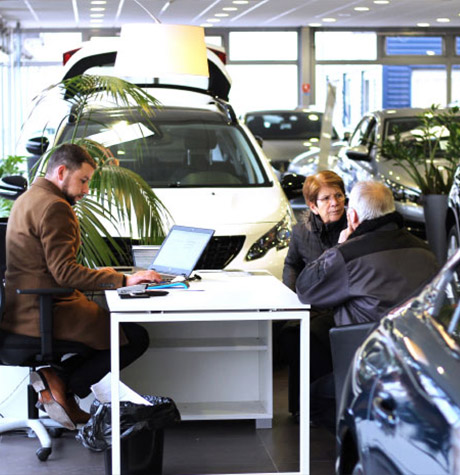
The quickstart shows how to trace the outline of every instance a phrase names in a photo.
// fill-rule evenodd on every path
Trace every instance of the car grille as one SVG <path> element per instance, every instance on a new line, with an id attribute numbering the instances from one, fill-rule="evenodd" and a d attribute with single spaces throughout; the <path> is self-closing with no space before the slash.
<path id="1" fill-rule="evenodd" d="M 245 236 L 213 236 L 196 266 L 196 269 L 222 269 L 230 263 L 237 255 L 241 250 L 245 240 Z M 125 266 L 132 266 L 133 262 L 131 250 L 131 245 L 140 243 L 136 240 L 131 240 L 124 238 L 114 238 L 124 251 L 123 255 L 116 253 L 118 260 L 118 265 Z"/>
<path id="2" fill-rule="evenodd" d="M 245 240 L 245 236 L 214 236 L 211 240 L 197 264 L 195 269 L 222 269 L 230 263 L 242 249 Z"/>

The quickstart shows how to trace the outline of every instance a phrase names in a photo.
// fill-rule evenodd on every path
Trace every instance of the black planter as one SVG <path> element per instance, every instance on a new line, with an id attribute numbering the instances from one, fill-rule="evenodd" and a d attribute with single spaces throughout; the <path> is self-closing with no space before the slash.
<path id="1" fill-rule="evenodd" d="M 442 265 L 446 262 L 447 256 L 447 244 L 446 227 L 445 227 L 448 204 L 448 196 L 439 194 L 423 195 L 423 202 L 427 239 L 428 243 L 435 255 L 440 265 Z"/>

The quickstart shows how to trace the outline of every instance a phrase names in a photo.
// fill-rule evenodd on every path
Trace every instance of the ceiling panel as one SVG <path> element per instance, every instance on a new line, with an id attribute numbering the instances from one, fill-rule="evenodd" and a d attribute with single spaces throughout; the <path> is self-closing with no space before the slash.
<path id="1" fill-rule="evenodd" d="M 68 28 L 96 26 L 101 27 L 118 27 L 125 23 L 150 22 L 155 17 L 164 23 L 192 24 L 199 25 L 205 23 L 218 27 L 293 27 L 306 26 L 313 23 L 331 27 L 415 27 L 419 22 L 429 23 L 433 26 L 452 27 L 460 27 L 460 2 L 456 0 L 389 0 L 389 4 L 381 5 L 375 4 L 374 0 L 249 0 L 246 5 L 234 5 L 231 0 L 144 0 L 107 0 L 102 23 L 98 25 L 90 23 L 90 0 L 0 0 L 0 14 L 4 22 L 14 26 L 19 21 L 22 28 Z M 436 20 L 442 16 L 450 19 L 450 23 L 441 23 Z M 369 11 L 357 12 L 354 7 L 368 7 Z M 237 11 L 224 12 L 225 7 L 239 8 Z M 215 14 L 228 13 L 229 17 L 216 17 Z M 335 22 L 326 22 L 324 18 L 334 18 Z M 208 20 L 221 20 L 209 23 Z"/>

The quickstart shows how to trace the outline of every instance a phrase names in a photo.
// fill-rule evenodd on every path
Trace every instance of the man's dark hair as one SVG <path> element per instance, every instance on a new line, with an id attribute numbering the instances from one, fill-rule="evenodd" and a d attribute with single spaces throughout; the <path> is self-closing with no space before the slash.
<path id="1" fill-rule="evenodd" d="M 64 144 L 55 150 L 49 159 L 47 167 L 47 175 L 57 167 L 64 164 L 69 170 L 74 171 L 80 169 L 83 163 L 88 163 L 92 168 L 96 169 L 97 165 L 96 161 L 91 156 L 87 151 L 87 150 L 80 146 L 75 144 Z"/>

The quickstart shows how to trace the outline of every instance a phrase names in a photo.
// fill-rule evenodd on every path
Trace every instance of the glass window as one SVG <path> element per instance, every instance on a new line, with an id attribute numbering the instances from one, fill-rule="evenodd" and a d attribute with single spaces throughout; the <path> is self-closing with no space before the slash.
<path id="1" fill-rule="evenodd" d="M 377 37 L 375 32 L 367 32 L 363 33 L 357 32 L 316 32 L 315 36 L 316 60 L 377 60 Z"/>
<path id="2" fill-rule="evenodd" d="M 205 36 L 205 42 L 208 44 L 218 46 L 223 46 L 223 40 L 222 36 Z"/>
<path id="3" fill-rule="evenodd" d="M 459 55 L 460 55 L 460 37 L 456 37 L 455 39 L 456 53 L 454 54 Z"/>
<path id="4" fill-rule="evenodd" d="M 266 60 L 273 61 L 296 61 L 298 57 L 298 37 L 297 32 L 293 31 L 285 32 L 230 32 L 229 37 L 229 52 L 231 61 L 262 61 Z"/>
<path id="5" fill-rule="evenodd" d="M 320 136 L 323 114 L 316 112 L 281 112 L 271 111 L 266 113 L 256 113 L 248 114 L 245 120 L 248 127 L 254 134 L 259 136 L 265 140 L 305 140 Z M 335 140 L 339 137 L 334 129 L 332 138 Z"/>
<path id="6" fill-rule="evenodd" d="M 442 37 L 428 36 L 424 37 L 420 36 L 388 36 L 386 39 L 386 48 L 385 46 L 386 55 L 426 55 L 430 56 L 441 55 L 443 54 L 443 41 Z"/>
<path id="7" fill-rule="evenodd" d="M 132 170 L 141 175 L 152 188 L 191 187 L 232 187 L 269 186 L 270 184 L 258 159 L 246 137 L 238 127 L 230 126 L 226 123 L 215 123 L 216 119 L 214 113 L 192 111 L 187 113 L 184 109 L 167 111 L 158 111 L 152 121 L 122 111 L 110 113 L 95 112 L 79 127 L 78 136 L 83 135 L 105 145 L 119 161 L 121 165 Z M 60 142 L 69 140 L 73 133 L 74 124 L 67 125 Z"/>
<path id="8" fill-rule="evenodd" d="M 296 65 L 281 65 L 228 65 L 227 68 L 232 79 L 232 87 L 230 91 L 230 101 L 239 116 L 249 111 L 273 109 L 294 109 L 298 104 L 298 69 Z"/>
<path id="9" fill-rule="evenodd" d="M 40 33 L 38 36 L 25 38 L 23 44 L 23 57 L 24 57 L 31 61 L 58 62 L 62 64 L 63 57 L 63 53 L 69 50 L 79 47 L 82 41 L 82 33 L 69 33 Z"/>

